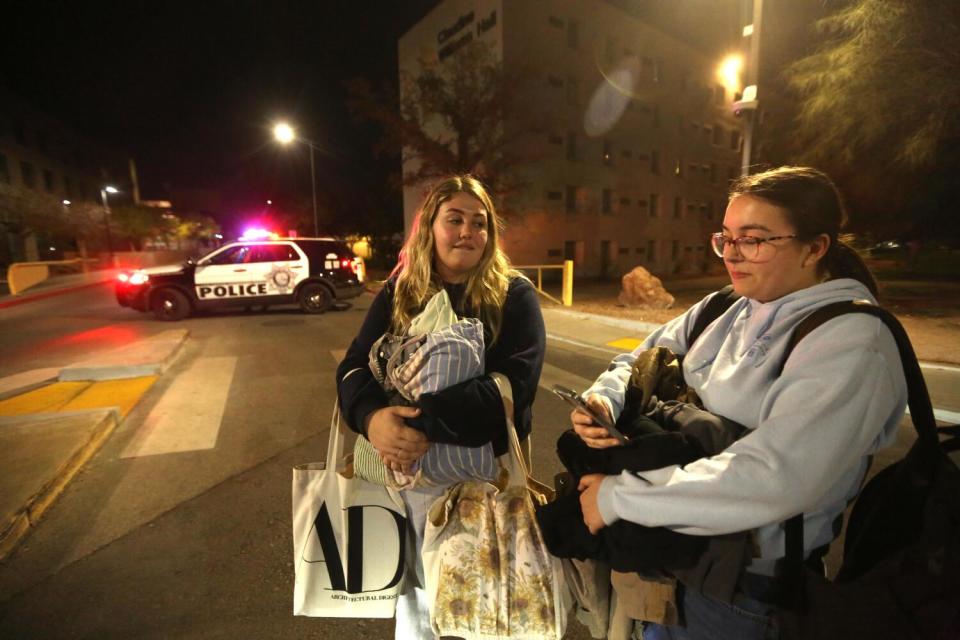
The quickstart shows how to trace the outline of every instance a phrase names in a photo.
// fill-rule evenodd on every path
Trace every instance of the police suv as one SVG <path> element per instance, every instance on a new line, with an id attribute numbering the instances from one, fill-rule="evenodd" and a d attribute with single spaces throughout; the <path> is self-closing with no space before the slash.
<path id="1" fill-rule="evenodd" d="M 281 238 L 272 240 L 240 241 L 229 243 L 196 260 L 189 260 L 181 264 L 155 267 L 119 274 L 115 293 L 120 305 L 144 312 L 151 311 L 159 320 L 181 320 L 196 310 L 236 306 L 266 306 L 282 304 L 298 304 L 305 313 L 322 313 L 331 307 L 334 301 L 352 298 L 362 293 L 365 271 L 363 259 L 354 255 L 345 243 L 332 238 Z"/>

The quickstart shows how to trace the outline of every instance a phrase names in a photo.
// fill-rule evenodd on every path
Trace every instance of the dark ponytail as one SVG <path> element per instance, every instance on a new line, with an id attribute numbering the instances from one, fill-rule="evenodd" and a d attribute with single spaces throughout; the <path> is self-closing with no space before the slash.
<path id="1" fill-rule="evenodd" d="M 876 280 L 865 263 L 855 251 L 840 239 L 840 232 L 846 224 L 847 218 L 839 191 L 827 175 L 813 168 L 785 166 L 760 173 L 741 177 L 732 185 L 730 199 L 744 194 L 763 199 L 781 208 L 796 231 L 799 241 L 809 241 L 824 233 L 830 238 L 830 246 L 818 267 L 828 279 L 851 278 L 859 281 L 870 290 L 875 297 L 879 298 Z"/>
<path id="2" fill-rule="evenodd" d="M 843 278 L 850 278 L 858 280 L 866 286 L 877 300 L 879 300 L 879 292 L 876 280 L 869 268 L 857 252 L 842 240 L 831 240 L 831 245 L 822 261 L 830 279 Z"/>

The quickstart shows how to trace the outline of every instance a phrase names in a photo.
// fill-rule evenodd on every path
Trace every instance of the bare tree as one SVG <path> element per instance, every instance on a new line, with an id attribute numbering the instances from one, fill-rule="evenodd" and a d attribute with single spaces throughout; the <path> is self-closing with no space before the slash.
<path id="1" fill-rule="evenodd" d="M 417 168 L 402 175 L 402 184 L 409 185 L 452 173 L 472 173 L 482 178 L 497 192 L 504 193 L 521 185 L 513 169 L 532 157 L 523 137 L 538 130 L 535 118 L 520 108 L 524 71 L 506 70 L 487 45 L 477 42 L 462 49 L 442 63 L 420 62 L 417 74 L 402 74 L 399 104 L 386 91 L 376 89 L 365 79 L 355 79 L 349 83 L 351 110 L 359 117 L 377 122 L 385 133 L 378 150 L 389 153 L 401 149 L 404 165 Z"/>

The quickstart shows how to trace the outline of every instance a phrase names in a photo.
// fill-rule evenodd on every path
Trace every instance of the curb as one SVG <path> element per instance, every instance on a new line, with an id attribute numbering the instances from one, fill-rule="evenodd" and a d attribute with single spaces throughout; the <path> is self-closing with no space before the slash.
<path id="1" fill-rule="evenodd" d="M 14 297 L 10 299 L 0 301 L 0 309 L 12 307 L 69 293 L 82 289 L 111 283 L 111 279 L 105 279 L 97 282 L 85 283 L 79 285 L 60 288 L 40 293 L 30 294 L 20 297 Z"/>
<path id="2" fill-rule="evenodd" d="M 37 524 L 44 513 L 55 503 L 57 499 L 90 458 L 99 451 L 107 439 L 119 425 L 116 409 L 111 408 L 89 412 L 102 414 L 86 442 L 73 452 L 52 479 L 43 486 L 39 491 L 29 498 L 25 505 L 15 513 L 6 529 L 0 535 L 0 561 L 5 560 Z"/>
<path id="3" fill-rule="evenodd" d="M 58 378 L 59 382 L 88 380 L 99 381 L 140 377 L 152 375 L 162 375 L 171 365 L 181 352 L 188 336 L 187 330 L 183 330 L 184 334 L 179 338 L 162 341 L 171 343 L 170 349 L 159 361 L 136 365 L 109 365 L 85 364 L 70 365 L 61 369 Z"/>
<path id="4" fill-rule="evenodd" d="M 549 309 L 550 312 L 566 315 L 581 320 L 588 320 L 620 328 L 641 332 L 650 333 L 660 328 L 663 324 L 632 320 L 583 312 L 560 309 Z"/>

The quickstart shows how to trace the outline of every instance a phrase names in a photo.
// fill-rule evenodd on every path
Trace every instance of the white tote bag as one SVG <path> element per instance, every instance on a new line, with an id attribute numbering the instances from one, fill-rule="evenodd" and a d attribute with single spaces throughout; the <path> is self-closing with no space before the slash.
<path id="1" fill-rule="evenodd" d="M 387 618 L 394 616 L 397 598 L 403 585 L 406 526 L 404 506 L 398 494 L 391 489 L 352 476 L 352 467 L 342 463 L 344 442 L 339 425 L 339 411 L 335 406 L 325 462 L 294 466 L 292 489 L 294 560 L 295 571 L 294 614 L 320 617 Z"/>

